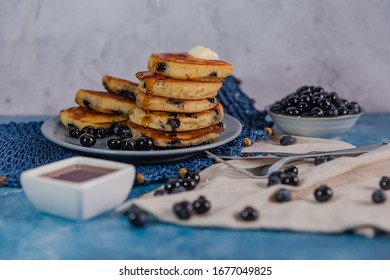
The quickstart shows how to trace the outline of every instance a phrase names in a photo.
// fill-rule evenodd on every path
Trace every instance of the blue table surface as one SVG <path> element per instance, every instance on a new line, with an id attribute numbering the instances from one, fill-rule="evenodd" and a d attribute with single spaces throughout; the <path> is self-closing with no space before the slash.
<path id="1" fill-rule="evenodd" d="M 300 232 L 245 230 L 226 230 L 222 229 L 182 227 L 164 223 L 158 223 L 142 228 L 132 228 L 125 216 L 117 216 L 110 212 L 85 222 L 73 221 L 41 213 L 32 206 L 21 189 L 15 188 L 0 188 L 0 259 L 157 259 L 305 259 L 390 259 L 390 238 L 383 236 L 370 239 L 352 234 L 317 234 Z M 390 114 L 367 114 L 361 117 L 357 123 L 349 132 L 342 135 L 339 139 L 359 146 L 386 140 L 390 140 Z M 4 117 L 0 117 L 0 123 L 42 120 L 48 117 Z M 136 197 L 156 188 L 159 184 L 134 187 L 129 197 Z"/>

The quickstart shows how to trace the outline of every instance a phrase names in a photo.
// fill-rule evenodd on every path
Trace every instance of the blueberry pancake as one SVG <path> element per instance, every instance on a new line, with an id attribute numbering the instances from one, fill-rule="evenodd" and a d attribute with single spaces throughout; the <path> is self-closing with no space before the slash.
<path id="1" fill-rule="evenodd" d="M 216 81 L 221 80 L 228 76 L 232 73 L 232 65 L 226 62 L 220 60 L 200 59 L 185 53 L 160 53 L 156 54 L 152 54 L 148 61 L 148 71 L 159 73 L 165 76 L 182 80 L 205 81 Z"/>
<path id="2" fill-rule="evenodd" d="M 135 101 L 128 98 L 120 95 L 107 92 L 94 91 L 81 89 L 77 92 L 75 100 L 78 105 L 103 113 L 109 114 L 120 115 L 127 117 L 133 112 L 136 107 Z"/>
<path id="3" fill-rule="evenodd" d="M 90 125 L 96 128 L 101 127 L 107 129 L 111 127 L 115 123 L 125 123 L 129 119 L 124 117 L 116 115 L 110 115 L 92 111 L 92 110 L 79 106 L 81 107 L 73 107 L 66 109 L 61 110 L 59 114 L 61 122 L 64 126 L 68 128 L 71 126 L 75 126 L 81 129 L 86 126 Z"/>
<path id="4" fill-rule="evenodd" d="M 156 96 L 160 96 L 168 98 L 177 99 L 193 100 L 202 99 L 212 98 L 216 96 L 218 91 L 222 85 L 221 81 L 208 82 L 190 81 L 179 80 L 166 77 L 157 73 L 146 71 L 136 73 L 136 76 L 139 81 L 139 90 L 142 92 L 151 94 Z"/>
<path id="5" fill-rule="evenodd" d="M 137 83 L 122 79 L 106 75 L 105 74 L 102 78 L 102 83 L 105 89 L 110 92 L 123 96 L 127 97 L 134 100 L 136 95 L 137 95 L 138 89 L 138 83 Z"/>
<path id="6" fill-rule="evenodd" d="M 174 113 L 155 111 L 145 111 L 137 107 L 128 119 L 133 123 L 146 127 L 159 130 L 177 132 L 194 130 L 202 128 L 216 124 L 222 121 L 224 114 L 222 104 L 218 103 L 213 109 L 208 110 L 198 113 Z"/>
<path id="7" fill-rule="evenodd" d="M 136 139 L 142 136 L 148 137 L 153 139 L 153 145 L 157 147 L 186 147 L 199 145 L 212 142 L 218 138 L 220 134 L 225 128 L 224 124 L 220 122 L 220 123 L 210 126 L 196 130 L 181 132 L 168 132 L 147 128 L 133 123 L 128 120 L 127 124 L 131 130 L 133 139 Z"/>
<path id="8" fill-rule="evenodd" d="M 172 112 L 177 113 L 196 113 L 212 109 L 216 104 L 217 102 L 215 98 L 204 99 L 200 100 L 192 100 L 172 99 L 161 97 L 140 92 L 137 96 L 136 101 L 137 106 L 145 110 Z"/>

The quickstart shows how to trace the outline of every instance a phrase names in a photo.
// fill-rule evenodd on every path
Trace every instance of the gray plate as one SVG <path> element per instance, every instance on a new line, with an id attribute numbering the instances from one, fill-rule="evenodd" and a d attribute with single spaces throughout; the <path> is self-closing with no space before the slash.
<path id="1" fill-rule="evenodd" d="M 214 148 L 227 143 L 233 140 L 241 134 L 242 127 L 239 121 L 231 116 L 225 114 L 223 121 L 225 123 L 226 127 L 225 131 L 221 133 L 220 137 L 213 143 L 185 148 L 176 148 L 146 151 L 124 151 L 110 150 L 106 144 L 108 138 L 98 139 L 96 145 L 90 148 L 81 146 L 78 139 L 71 138 L 68 133 L 68 129 L 63 126 L 60 121 L 58 116 L 53 117 L 44 122 L 41 128 L 41 132 L 48 140 L 61 146 L 73 150 L 95 157 L 111 159 L 132 163 L 142 163 L 163 162 L 183 159 L 191 156 L 206 150 Z"/>

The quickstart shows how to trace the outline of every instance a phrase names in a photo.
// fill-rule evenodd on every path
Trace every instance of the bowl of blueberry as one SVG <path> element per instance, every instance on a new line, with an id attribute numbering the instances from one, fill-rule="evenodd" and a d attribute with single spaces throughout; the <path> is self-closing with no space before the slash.
<path id="1" fill-rule="evenodd" d="M 289 94 L 283 98 L 266 107 L 266 110 L 278 128 L 287 134 L 310 137 L 325 138 L 334 138 L 347 131 L 354 125 L 360 116 L 364 113 L 364 109 L 356 102 L 341 98 L 338 93 L 325 91 L 324 88 L 316 86 L 302 86 L 294 92 Z"/>

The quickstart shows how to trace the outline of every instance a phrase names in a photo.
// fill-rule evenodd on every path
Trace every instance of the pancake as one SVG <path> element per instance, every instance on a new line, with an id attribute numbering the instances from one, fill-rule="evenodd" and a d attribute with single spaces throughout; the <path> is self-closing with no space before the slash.
<path id="1" fill-rule="evenodd" d="M 79 105 L 103 113 L 110 114 L 119 115 L 123 116 L 127 118 L 133 112 L 136 107 L 135 101 L 125 97 L 116 94 L 105 92 L 86 90 L 80 89 L 76 94 L 75 102 Z"/>
<path id="2" fill-rule="evenodd" d="M 136 124 L 153 129 L 166 131 L 177 132 L 195 130 L 216 124 L 223 120 L 224 114 L 222 104 L 218 103 L 213 109 L 208 110 L 198 113 L 190 113 L 186 114 L 162 112 L 158 111 L 145 111 L 140 108 L 136 108 L 129 118 L 132 123 Z"/>
<path id="3" fill-rule="evenodd" d="M 168 98 L 179 99 L 191 100 L 204 99 L 215 97 L 217 95 L 217 91 L 221 88 L 223 82 L 219 81 L 211 82 L 187 81 L 174 79 L 166 77 L 157 73 L 146 71 L 136 73 L 136 76 L 139 81 L 139 90 L 142 92 L 151 94 L 156 96 L 160 96 Z"/>
<path id="4" fill-rule="evenodd" d="M 224 124 L 221 122 L 217 124 L 196 130 L 183 132 L 166 132 L 152 129 L 141 126 L 128 121 L 127 124 L 130 129 L 131 129 L 133 138 L 135 140 L 142 136 L 148 137 L 153 139 L 153 145 L 157 147 L 184 147 L 195 146 L 215 141 L 219 136 L 220 134 L 225 128 Z"/>
<path id="5" fill-rule="evenodd" d="M 59 114 L 61 122 L 64 126 L 68 128 L 72 126 L 75 126 L 81 129 L 89 124 L 95 128 L 101 127 L 102 128 L 109 129 L 113 124 L 117 123 L 121 123 L 122 125 L 126 125 L 127 118 L 121 116 L 104 114 L 103 113 L 95 112 L 89 109 L 79 106 L 81 107 L 73 107 L 61 110 Z"/>
<path id="6" fill-rule="evenodd" d="M 212 60 L 196 58 L 185 53 L 159 53 L 157 54 L 152 54 L 148 61 L 148 71 L 159 73 L 165 76 L 182 80 L 205 81 L 216 81 L 221 80 L 228 76 L 232 73 L 232 64 L 219 60 Z"/>
<path id="7" fill-rule="evenodd" d="M 196 113 L 212 109 L 216 105 L 217 101 L 215 98 L 196 100 L 168 99 L 168 98 L 150 95 L 145 93 L 140 92 L 137 96 L 136 101 L 137 106 L 145 110 L 170 112 L 179 113 Z"/>
<path id="8" fill-rule="evenodd" d="M 102 78 L 102 83 L 105 89 L 110 92 L 113 93 L 130 98 L 131 99 L 135 100 L 135 96 L 137 95 L 138 89 L 138 83 L 137 83 L 122 79 L 106 75 L 105 74 Z"/>

